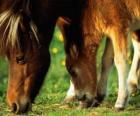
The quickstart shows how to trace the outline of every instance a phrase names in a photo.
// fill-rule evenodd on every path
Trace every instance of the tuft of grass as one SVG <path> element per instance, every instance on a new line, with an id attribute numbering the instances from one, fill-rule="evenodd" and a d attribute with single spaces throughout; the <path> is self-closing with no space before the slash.
<path id="1" fill-rule="evenodd" d="M 118 88 L 117 87 L 118 80 L 117 79 L 117 72 L 114 66 L 112 66 L 112 68 L 109 74 L 108 87 L 108 94 L 106 98 L 102 104 L 98 107 L 97 108 L 79 109 L 78 106 L 77 102 L 75 102 L 67 104 L 63 104 L 63 100 L 66 94 L 66 92 L 69 87 L 69 82 L 70 76 L 67 71 L 65 67 L 65 56 L 64 52 L 63 39 L 61 34 L 57 27 L 56 29 L 56 33 L 54 35 L 53 40 L 50 47 L 51 59 L 51 65 L 41 90 L 39 94 L 36 99 L 35 104 L 33 104 L 33 106 L 32 110 L 28 113 L 23 115 L 28 116 L 133 116 L 135 115 L 140 116 L 140 93 L 138 93 L 134 96 L 130 98 L 130 103 L 127 108 L 123 111 L 117 112 L 114 108 L 115 100 L 116 102 Z M 10 116 L 15 115 L 10 112 L 10 111 L 5 101 L 6 91 L 7 86 L 8 68 L 8 64 L 4 59 L 0 59 L 0 116 Z M 105 39 L 103 39 L 103 40 L 100 47 L 98 51 L 97 62 L 97 66 L 99 70 L 100 68 L 101 59 L 104 47 Z"/>

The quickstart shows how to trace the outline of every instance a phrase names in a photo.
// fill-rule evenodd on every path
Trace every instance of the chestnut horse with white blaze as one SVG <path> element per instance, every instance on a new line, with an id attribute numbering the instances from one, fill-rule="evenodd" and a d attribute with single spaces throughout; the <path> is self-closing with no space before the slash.
<path id="1" fill-rule="evenodd" d="M 97 84 L 96 67 L 96 54 L 99 42 L 101 38 L 105 35 L 112 40 L 114 51 L 114 56 L 115 62 L 118 72 L 119 82 L 119 86 L 118 97 L 115 106 L 118 109 L 123 109 L 126 103 L 128 95 L 126 86 L 127 68 L 127 63 L 126 65 L 127 58 L 126 53 L 127 55 L 126 45 L 127 47 L 127 32 L 129 31 L 133 32 L 133 41 L 135 48 L 136 53 L 139 53 L 138 47 L 139 37 L 139 23 L 140 15 L 139 11 L 140 7 L 140 0 L 132 0 L 134 1 L 126 0 L 79 0 L 32 0 L 1 0 L 0 3 L 0 44 L 1 52 L 8 58 L 9 64 L 9 79 L 7 95 L 7 101 L 9 105 L 14 113 L 22 113 L 26 112 L 30 109 L 32 104 L 40 89 L 44 79 L 45 75 L 48 70 L 50 63 L 50 58 L 49 47 L 57 20 L 60 16 L 64 21 L 62 27 L 64 32 L 63 33 L 65 37 L 66 65 L 68 70 L 72 76 L 71 81 L 74 87 L 74 93 L 77 99 L 81 101 L 81 105 L 85 107 L 93 106 L 97 103 L 94 101 L 100 101 L 105 94 L 107 79 L 106 72 L 102 71 L 106 75 L 100 75 L 106 79 L 104 79 Z M 138 71 L 135 65 L 139 60 L 139 56 L 134 55 L 137 62 L 133 61 L 132 68 L 130 72 L 129 81 L 129 90 L 133 90 L 134 86 L 138 80 L 137 75 L 134 77 L 130 75 Z M 100 86 L 105 85 L 102 87 Z"/>

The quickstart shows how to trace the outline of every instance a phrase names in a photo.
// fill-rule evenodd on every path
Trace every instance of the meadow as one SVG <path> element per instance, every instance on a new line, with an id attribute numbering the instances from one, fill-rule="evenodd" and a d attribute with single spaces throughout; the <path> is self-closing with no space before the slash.
<path id="1" fill-rule="evenodd" d="M 67 104 L 63 104 L 63 100 L 69 87 L 69 84 L 70 76 L 66 70 L 65 65 L 65 57 L 63 41 L 64 41 L 62 36 L 57 27 L 56 30 L 54 34 L 53 40 L 50 47 L 51 57 L 52 63 L 51 61 L 51 66 L 47 75 L 45 81 L 39 94 L 36 99 L 35 104 L 33 104 L 33 106 L 32 110 L 27 114 L 23 114 L 26 116 L 136 116 L 134 115 L 140 116 L 140 91 L 135 94 L 131 96 L 128 106 L 124 111 L 117 112 L 114 108 L 114 106 L 117 95 L 117 90 L 118 92 L 117 85 L 118 87 L 117 82 L 118 82 L 116 69 L 113 65 L 109 73 L 108 88 L 108 92 L 107 96 L 104 101 L 100 106 L 96 108 L 80 109 L 78 107 L 78 103 L 76 102 L 71 103 Z M 8 75 L 8 65 L 7 61 L 3 58 L 1 58 L 0 61 L 0 116 L 11 116 L 15 115 L 11 113 L 6 103 L 6 94 Z M 105 39 L 103 39 L 101 43 L 101 45 L 98 51 L 97 59 L 97 66 L 99 70 L 100 68 L 101 59 L 104 47 Z"/>

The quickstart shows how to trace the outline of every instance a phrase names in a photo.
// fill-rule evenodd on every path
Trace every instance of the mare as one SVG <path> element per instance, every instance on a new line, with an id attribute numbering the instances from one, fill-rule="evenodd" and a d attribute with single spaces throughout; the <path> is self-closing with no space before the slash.
<path id="1" fill-rule="evenodd" d="M 90 98 L 89 97 L 90 103 L 95 98 L 96 86 L 96 78 L 94 79 L 92 78 L 96 77 L 96 71 L 95 67 L 91 65 L 90 61 L 95 58 L 89 59 L 83 55 L 87 53 L 83 49 L 83 40 L 81 23 L 82 10 L 86 1 L 77 0 L 79 1 L 71 0 L 37 0 L 1 0 L 0 3 L 0 47 L 1 55 L 6 56 L 8 60 L 9 64 L 9 76 L 7 94 L 7 102 L 9 106 L 14 113 L 24 113 L 30 110 L 31 106 L 40 90 L 42 84 L 46 73 L 47 73 L 50 63 L 50 58 L 49 47 L 52 37 L 56 23 L 60 16 L 64 21 L 63 26 L 65 38 L 65 49 L 67 57 L 66 60 L 68 70 L 72 76 L 72 80 L 75 85 L 75 90 L 80 90 L 80 92 L 77 91 L 76 96 L 81 93 L 82 89 L 86 87 L 90 80 L 90 89 L 86 92 L 89 93 Z M 75 69 L 77 72 L 81 66 L 82 67 L 80 70 L 85 75 L 79 75 L 75 73 Z M 87 78 L 86 81 L 80 80 L 79 82 L 80 76 Z M 86 86 L 80 86 L 84 84 Z M 87 71 L 84 73 L 83 71 Z M 94 95 L 90 95 L 91 93 Z"/>

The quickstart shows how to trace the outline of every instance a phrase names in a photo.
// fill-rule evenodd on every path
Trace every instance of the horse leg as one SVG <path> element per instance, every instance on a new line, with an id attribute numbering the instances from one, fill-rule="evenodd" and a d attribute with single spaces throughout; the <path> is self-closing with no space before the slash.
<path id="1" fill-rule="evenodd" d="M 131 68 L 129 74 L 127 84 L 128 82 L 128 88 L 129 94 L 135 93 L 139 85 L 139 80 L 140 72 L 139 67 L 140 69 L 140 43 L 138 39 L 140 39 L 139 35 L 140 31 L 136 31 L 138 32 L 134 34 L 134 38 L 132 38 L 132 41 L 134 49 L 134 54 L 132 63 Z"/>
<path id="2" fill-rule="evenodd" d="M 99 79 L 97 90 L 97 100 L 100 104 L 101 103 L 106 95 L 107 90 L 107 86 L 108 74 L 111 67 L 113 63 L 113 55 L 114 57 L 113 52 L 113 47 L 110 39 L 107 39 L 106 43 L 105 48 L 102 59 L 101 76 Z"/>
<path id="3" fill-rule="evenodd" d="M 126 86 L 127 82 L 126 79 L 127 81 L 127 61 L 126 63 L 127 59 L 127 36 L 125 36 L 125 35 L 118 32 L 119 31 L 114 31 L 113 36 L 111 38 L 113 43 L 114 51 L 114 59 L 115 63 L 118 73 L 118 83 L 119 81 L 118 86 L 119 86 L 118 91 L 118 95 L 117 100 L 115 104 L 115 108 L 118 110 L 123 110 L 127 102 L 128 94 Z"/>

